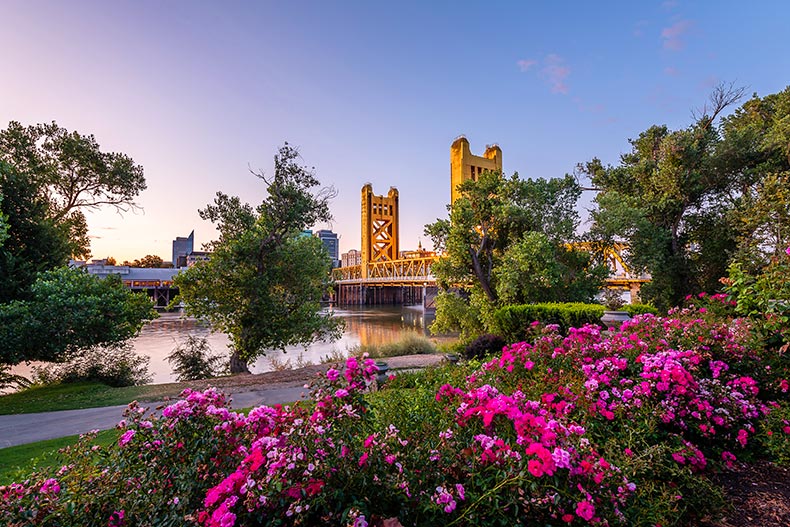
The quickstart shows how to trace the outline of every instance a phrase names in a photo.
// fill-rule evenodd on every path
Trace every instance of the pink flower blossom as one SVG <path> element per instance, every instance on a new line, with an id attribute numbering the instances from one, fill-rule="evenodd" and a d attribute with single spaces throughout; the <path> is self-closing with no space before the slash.
<path id="1" fill-rule="evenodd" d="M 594 517 L 595 513 L 595 507 L 590 502 L 585 500 L 577 503 L 576 510 L 576 514 L 581 518 L 587 521 L 589 521 Z"/>

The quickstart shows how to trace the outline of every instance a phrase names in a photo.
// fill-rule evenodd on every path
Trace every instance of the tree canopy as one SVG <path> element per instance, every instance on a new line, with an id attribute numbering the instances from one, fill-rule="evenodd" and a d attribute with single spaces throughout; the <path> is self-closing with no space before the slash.
<path id="1" fill-rule="evenodd" d="M 709 103 L 687 129 L 673 131 L 664 126 L 652 126 L 631 141 L 631 151 L 622 155 L 619 164 L 606 167 L 596 158 L 580 167 L 599 191 L 595 201 L 599 207 L 592 213 L 594 237 L 604 240 L 623 240 L 630 244 L 630 265 L 637 270 L 649 272 L 653 280 L 642 288 L 642 297 L 664 308 L 676 305 L 688 294 L 717 290 L 730 262 L 741 259 L 759 267 L 788 242 L 790 211 L 789 174 L 790 166 L 790 89 L 761 99 L 756 95 L 731 115 L 718 121 L 724 110 L 741 99 L 742 90 L 720 85 L 714 92 Z"/>
<path id="2" fill-rule="evenodd" d="M 102 151 L 94 136 L 69 131 L 53 123 L 24 126 L 13 120 L 5 130 L 0 130 L 0 195 L 5 196 L 0 205 L 0 215 L 6 216 L 9 237 L 0 249 L 0 302 L 23 298 L 39 272 L 65 265 L 71 257 L 86 257 L 90 255 L 90 243 L 84 211 L 105 206 L 126 210 L 134 206 L 134 199 L 146 187 L 142 168 L 125 154 Z"/>
<path id="3" fill-rule="evenodd" d="M 0 363 L 15 364 L 24 361 L 40 360 L 57 362 L 68 360 L 82 350 L 97 346 L 107 346 L 120 343 L 136 335 L 144 323 L 157 317 L 150 300 L 144 295 L 134 293 L 124 287 L 117 275 L 99 279 L 81 270 L 61 268 L 41 274 L 31 287 L 31 294 L 29 299 L 0 304 Z"/>
<path id="4" fill-rule="evenodd" d="M 582 191 L 572 176 L 553 179 L 521 179 L 518 174 L 508 177 L 499 172 L 484 172 L 476 181 L 470 180 L 458 185 L 461 196 L 449 207 L 450 219 L 441 219 L 425 227 L 425 234 L 431 238 L 435 247 L 446 256 L 434 264 L 432 269 L 441 288 L 446 290 L 458 285 L 471 291 L 471 306 L 482 316 L 485 303 L 491 308 L 506 304 L 547 301 L 589 301 L 598 291 L 609 271 L 602 265 L 595 265 L 588 253 L 575 250 L 570 243 L 575 240 L 579 217 L 574 207 Z M 459 300 L 439 297 L 437 317 L 440 327 L 444 319 L 449 321 L 442 329 L 458 324 L 458 318 L 441 311 L 458 310 Z M 472 320 L 481 318 L 473 314 Z"/>
<path id="5" fill-rule="evenodd" d="M 314 341 L 339 336 L 339 323 L 329 315 L 320 313 L 320 299 L 330 288 L 331 260 L 319 239 L 302 235 L 303 231 L 318 222 L 331 220 L 328 203 L 335 191 L 321 188 L 312 170 L 298 164 L 298 151 L 286 143 L 275 157 L 273 175 L 256 174 L 266 185 L 267 197 L 255 208 L 219 191 L 214 202 L 199 212 L 202 218 L 212 221 L 219 231 L 219 238 L 207 245 L 214 252 L 208 261 L 200 262 L 178 275 L 175 280 L 187 313 L 208 319 L 214 328 L 229 334 L 234 351 L 231 370 L 236 372 L 246 370 L 245 361 L 250 361 L 272 349 L 282 349 L 290 345 L 306 345 Z"/>

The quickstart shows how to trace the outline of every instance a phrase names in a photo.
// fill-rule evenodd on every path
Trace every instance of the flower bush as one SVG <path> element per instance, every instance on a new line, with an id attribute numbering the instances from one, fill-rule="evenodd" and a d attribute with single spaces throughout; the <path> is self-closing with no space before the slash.
<path id="1" fill-rule="evenodd" d="M 246 415 L 229 410 L 225 396 L 215 391 L 185 392 L 183 398 L 154 417 L 132 404 L 120 426 L 118 443 L 107 450 L 91 445 L 90 437 L 64 454 L 65 465 L 55 473 L 34 474 L 25 482 L 0 488 L 0 520 L 8 524 L 65 525 L 198 525 L 223 527 L 257 525 L 378 525 L 393 517 L 403 525 L 672 525 L 686 523 L 710 511 L 721 497 L 705 476 L 712 470 L 726 470 L 743 457 L 769 455 L 782 462 L 790 458 L 790 417 L 783 400 L 768 400 L 782 390 L 765 391 L 765 354 L 750 347 L 754 341 L 749 322 L 726 315 L 730 299 L 702 297 L 662 318 L 651 314 L 639 315 L 611 333 L 589 324 L 560 335 L 557 326 L 534 324 L 527 330 L 531 340 L 507 346 L 491 360 L 400 375 L 377 389 L 375 362 L 351 356 L 342 367 L 330 368 L 312 387 L 310 400 L 293 405 L 255 408 Z"/>

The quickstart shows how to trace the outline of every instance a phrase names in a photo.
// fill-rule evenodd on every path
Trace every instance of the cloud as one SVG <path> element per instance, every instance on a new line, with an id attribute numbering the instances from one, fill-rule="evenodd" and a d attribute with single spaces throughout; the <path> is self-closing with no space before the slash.
<path id="1" fill-rule="evenodd" d="M 685 43 L 684 38 L 693 25 L 691 21 L 687 20 L 680 20 L 672 25 L 662 29 L 661 34 L 664 49 L 667 49 L 673 51 L 679 51 L 685 48 Z"/>
<path id="2" fill-rule="evenodd" d="M 544 76 L 548 81 L 551 86 L 552 92 L 566 94 L 568 93 L 568 86 L 565 81 L 571 72 L 570 68 L 564 64 L 564 60 L 559 56 L 555 54 L 550 54 L 545 59 L 545 65 L 541 71 Z"/>
<path id="3" fill-rule="evenodd" d="M 569 89 L 566 80 L 572 71 L 565 63 L 563 58 L 555 54 L 549 54 L 541 61 L 529 59 L 523 59 L 516 62 L 521 72 L 527 72 L 533 69 L 533 66 L 540 66 L 538 76 L 548 83 L 553 93 L 558 93 L 567 94 Z"/>
<path id="4" fill-rule="evenodd" d="M 524 72 L 528 71 L 531 67 L 537 63 L 537 61 L 535 60 L 527 59 L 524 59 L 517 61 L 517 64 L 520 70 L 520 71 Z"/>

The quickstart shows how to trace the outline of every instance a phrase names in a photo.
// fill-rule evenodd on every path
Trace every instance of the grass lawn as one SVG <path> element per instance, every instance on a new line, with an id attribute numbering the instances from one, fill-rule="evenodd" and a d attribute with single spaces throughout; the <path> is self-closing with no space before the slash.
<path id="1" fill-rule="evenodd" d="M 159 400 L 167 396 L 176 397 L 183 388 L 181 384 L 135 386 L 116 388 L 99 383 L 73 383 L 75 384 L 52 385 L 32 388 L 23 391 L 0 396 L 0 415 L 29 413 L 122 405 L 127 404 L 134 400 L 146 401 Z"/>
<path id="2" fill-rule="evenodd" d="M 15 481 L 22 481 L 35 470 L 48 467 L 58 466 L 61 462 L 58 458 L 58 450 L 76 443 L 80 435 L 74 435 L 61 438 L 53 439 L 0 449 L 0 485 L 5 485 Z M 112 429 L 99 432 L 95 440 L 95 444 L 108 445 L 119 438 L 119 431 Z"/>

